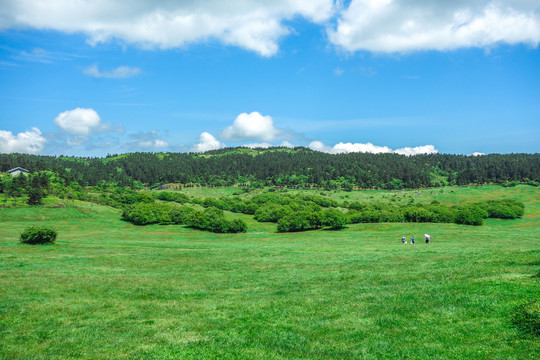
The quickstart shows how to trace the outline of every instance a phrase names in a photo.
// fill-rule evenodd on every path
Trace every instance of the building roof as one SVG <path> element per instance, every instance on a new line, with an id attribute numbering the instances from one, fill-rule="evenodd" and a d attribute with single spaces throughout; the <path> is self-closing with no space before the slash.
<path id="1" fill-rule="evenodd" d="M 29 171 L 25 169 L 20 167 L 16 167 L 16 168 L 11 169 L 6 172 L 11 173 L 12 173 L 17 171 L 29 173 Z"/>

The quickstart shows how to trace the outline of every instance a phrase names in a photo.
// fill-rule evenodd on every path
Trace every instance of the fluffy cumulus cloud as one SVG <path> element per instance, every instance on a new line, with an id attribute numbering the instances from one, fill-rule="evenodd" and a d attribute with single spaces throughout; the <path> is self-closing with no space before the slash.
<path id="1" fill-rule="evenodd" d="M 216 40 L 226 45 L 236 46 L 253 51 L 263 56 L 272 56 L 278 52 L 280 39 L 296 31 L 286 22 L 292 19 L 303 18 L 310 22 L 326 26 L 329 41 L 348 51 L 366 50 L 376 52 L 403 52 L 419 50 L 449 50 L 464 47 L 487 47 L 499 43 L 528 43 L 536 46 L 540 41 L 540 3 L 536 0 L 453 0 L 449 1 L 415 0 L 289 0 L 262 1 L 258 0 L 185 0 L 181 1 L 161 0 L 92 0 L 52 0 L 46 1 L 24 0 L 3 0 L 0 15 L 0 29 L 13 28 L 31 28 L 85 34 L 92 45 L 114 40 L 147 48 L 168 49 L 182 47 L 189 44 Z"/>
<path id="2" fill-rule="evenodd" d="M 0 153 L 24 153 L 37 154 L 42 151 L 47 141 L 39 129 L 34 127 L 31 130 L 14 135 L 12 132 L 8 131 L 0 130 Z"/>
<path id="3" fill-rule="evenodd" d="M 313 141 L 308 146 L 310 149 L 333 154 L 358 152 L 379 154 L 380 153 L 395 153 L 409 156 L 413 155 L 438 153 L 438 152 L 433 145 L 429 145 L 414 147 L 407 147 L 394 150 L 386 146 L 378 146 L 371 143 L 345 143 L 341 142 L 333 146 L 334 147 L 326 145 L 320 141 Z"/>
<path id="4" fill-rule="evenodd" d="M 135 76 L 141 73 L 141 69 L 136 67 L 122 66 L 116 68 L 108 71 L 102 71 L 98 68 L 97 64 L 94 64 L 84 69 L 83 74 L 96 78 L 109 78 L 114 79 L 127 78 Z"/>
<path id="5" fill-rule="evenodd" d="M 438 152 L 433 145 L 424 145 L 426 146 L 421 146 L 410 148 L 412 147 L 406 147 L 395 150 L 393 151 L 396 153 L 403 155 L 408 155 L 406 156 L 421 154 L 431 154 L 438 153 Z"/>
<path id="6" fill-rule="evenodd" d="M 252 112 L 251 114 L 243 113 L 237 116 L 232 126 L 227 127 L 221 132 L 220 136 L 225 139 L 234 141 L 255 140 L 266 142 L 273 141 L 283 135 L 283 131 L 275 127 L 271 116 L 262 116 L 259 112 Z"/>
<path id="7" fill-rule="evenodd" d="M 100 117 L 96 111 L 90 108 L 77 108 L 75 109 L 66 111 L 61 113 L 55 118 L 54 123 L 59 127 L 69 134 L 79 136 L 87 136 L 91 134 L 104 131 L 108 129 L 109 125 L 102 122 Z"/>
<path id="8" fill-rule="evenodd" d="M 278 40 L 292 31 L 283 22 L 299 16 L 316 23 L 323 23 L 334 15 L 334 0 L 277 0 L 269 1 L 247 0 L 208 0 L 204 1 L 196 0 L 173 1 L 167 0 L 97 0 L 93 1 L 77 0 L 54 0 L 46 1 L 24 0 L 4 0 L 0 14 L 0 28 L 21 27 L 56 30 L 71 33 L 83 33 L 87 35 L 90 43 L 95 44 L 115 39 L 128 43 L 134 43 L 146 48 L 176 48 L 191 43 L 216 39 L 224 44 L 238 46 L 258 53 L 263 56 L 270 56 L 278 52 Z"/>
<path id="9" fill-rule="evenodd" d="M 348 51 L 365 50 L 375 52 L 406 52 L 420 50 L 451 50 L 464 47 L 488 47 L 500 43 L 516 44 L 525 43 L 537 46 L 540 41 L 540 3 L 536 0 L 460 0 L 444 1 L 422 0 L 352 0 L 349 6 L 339 13 L 336 28 L 328 28 L 328 35 L 331 42 Z"/>
<path id="10" fill-rule="evenodd" d="M 194 145 L 191 149 L 191 151 L 196 152 L 205 152 L 210 150 L 214 150 L 226 147 L 226 145 L 215 138 L 214 136 L 207 132 L 202 132 L 199 138 L 199 143 Z"/>

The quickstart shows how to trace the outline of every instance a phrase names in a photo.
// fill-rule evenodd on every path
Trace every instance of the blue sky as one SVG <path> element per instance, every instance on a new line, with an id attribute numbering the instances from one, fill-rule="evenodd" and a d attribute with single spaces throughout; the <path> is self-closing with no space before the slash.
<path id="1" fill-rule="evenodd" d="M 1 0 L 0 26 L 0 152 L 16 152 L 92 156 L 139 151 L 203 151 L 228 146 L 306 146 L 331 153 L 359 151 L 413 154 L 434 152 L 464 154 L 483 153 L 540 152 L 540 3 L 531 0 L 434 2 L 426 0 L 356 0 L 341 2 L 326 0 L 277 0 L 271 3 L 247 0 L 197 2 L 193 1 L 107 1 L 51 0 L 44 3 L 27 0 Z"/>

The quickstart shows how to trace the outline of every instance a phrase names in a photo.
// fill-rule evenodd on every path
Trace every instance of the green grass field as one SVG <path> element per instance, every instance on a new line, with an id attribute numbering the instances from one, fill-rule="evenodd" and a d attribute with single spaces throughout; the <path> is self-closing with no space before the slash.
<path id="1" fill-rule="evenodd" d="M 291 234 L 276 233 L 275 224 L 257 223 L 247 215 L 227 214 L 247 220 L 249 233 L 229 235 L 204 232 L 173 225 L 138 227 L 121 221 L 119 210 L 83 203 L 70 203 L 64 208 L 29 207 L 17 209 L 0 208 L 0 358 L 7 359 L 423 359 L 539 359 L 540 343 L 538 336 L 522 332 L 512 321 L 517 307 L 540 298 L 540 189 L 528 186 L 509 188 L 487 186 L 436 190 L 392 192 L 329 192 L 337 201 L 353 200 L 424 201 L 459 203 L 484 199 L 513 198 L 526 203 L 526 215 L 518 220 L 488 219 L 485 226 L 475 227 L 450 224 L 357 224 L 340 231 L 315 231 Z M 34 246 L 17 243 L 22 230 L 32 224 L 54 226 L 60 234 L 55 245 Z M 235 189 L 211 189 L 211 196 L 230 196 Z M 401 236 L 417 237 L 417 245 L 401 245 Z M 423 244 L 423 233 L 433 234 L 431 245 Z M 188 193 L 205 196 L 204 189 L 184 189 Z"/>

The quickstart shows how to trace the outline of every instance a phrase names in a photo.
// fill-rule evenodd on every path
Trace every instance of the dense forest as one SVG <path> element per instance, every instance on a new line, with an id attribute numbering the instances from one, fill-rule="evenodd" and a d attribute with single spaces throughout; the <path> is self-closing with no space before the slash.
<path id="1" fill-rule="evenodd" d="M 94 186 L 104 182 L 137 188 L 157 186 L 168 183 L 176 183 L 182 186 L 265 186 L 340 189 L 399 189 L 492 183 L 509 184 L 520 182 L 540 182 L 540 154 L 494 154 L 479 156 L 436 154 L 409 156 L 390 154 L 353 153 L 345 154 L 328 154 L 301 147 L 292 149 L 286 148 L 254 149 L 242 148 L 230 148 L 201 153 L 134 153 L 108 156 L 104 158 L 93 158 L 20 154 L 0 154 L 0 171 L 4 172 L 15 167 L 22 167 L 32 172 L 47 170 L 54 172 L 69 182 L 76 182 L 82 186 Z"/>

